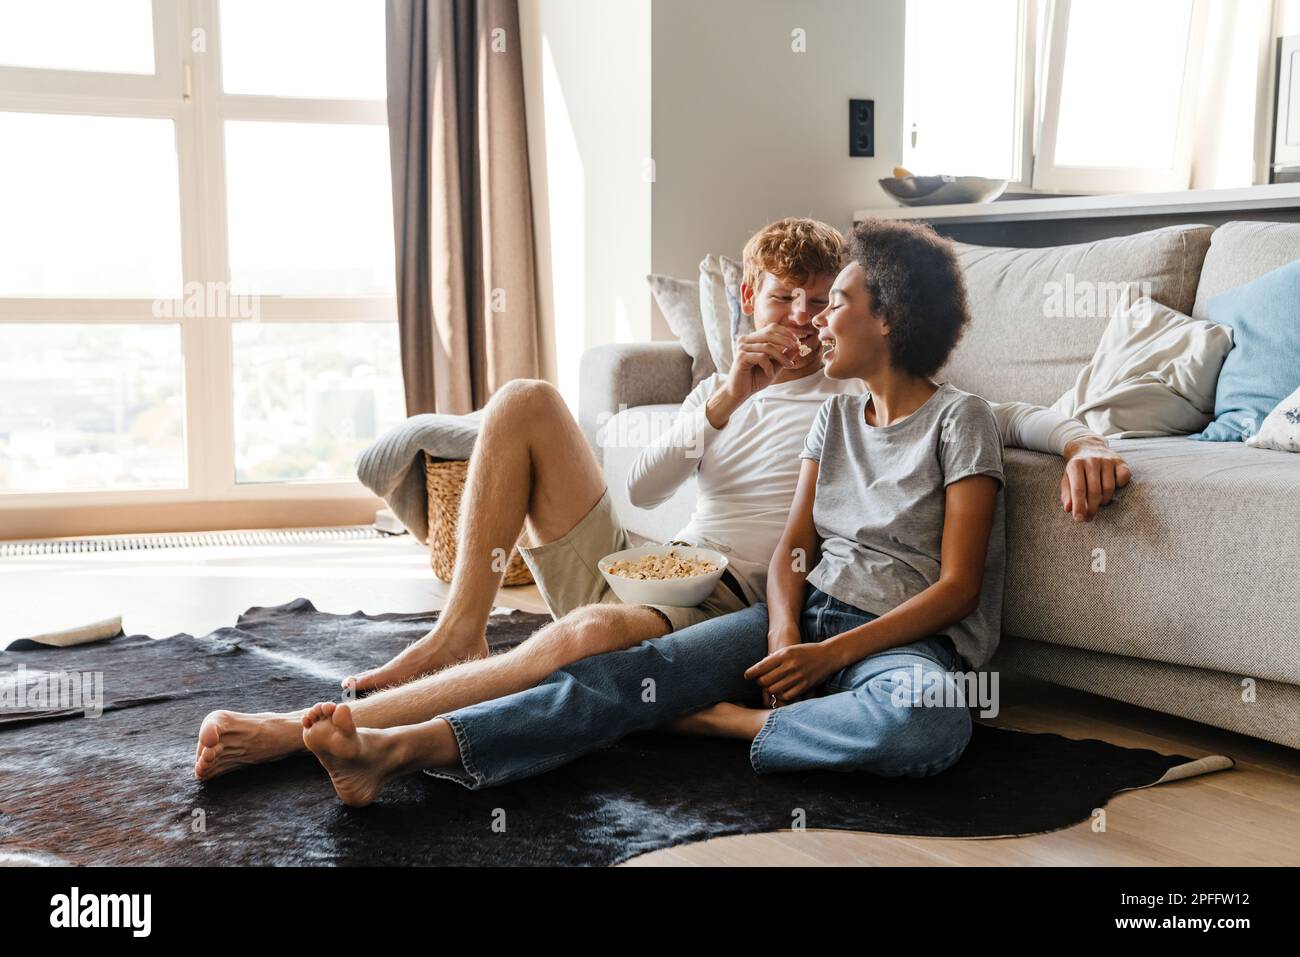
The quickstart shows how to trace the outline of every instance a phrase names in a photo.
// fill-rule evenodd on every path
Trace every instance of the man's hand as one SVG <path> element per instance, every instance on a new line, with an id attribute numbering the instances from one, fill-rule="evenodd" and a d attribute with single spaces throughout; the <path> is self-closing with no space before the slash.
<path id="1" fill-rule="evenodd" d="M 714 394 L 706 401 L 706 415 L 711 425 L 717 429 L 723 428 L 734 411 L 750 396 L 768 386 L 782 369 L 792 367 L 799 357 L 797 335 L 781 324 L 773 324 L 760 330 L 739 336 L 735 344 L 735 355 L 727 377 Z"/>
<path id="2" fill-rule="evenodd" d="M 1067 444 L 1064 451 L 1066 467 L 1060 483 L 1060 498 L 1064 511 L 1072 513 L 1076 522 L 1091 521 L 1100 507 L 1110 503 L 1117 489 L 1126 486 L 1132 479 L 1131 469 L 1122 457 L 1108 447 L 1101 437 L 1087 437 L 1074 440 Z"/>
<path id="3" fill-rule="evenodd" d="M 762 689 L 765 703 L 770 704 L 773 695 L 781 702 L 792 701 L 821 684 L 838 669 L 837 663 L 833 661 L 828 647 L 820 642 L 786 646 L 767 656 L 744 673 L 746 679 L 756 681 Z"/>

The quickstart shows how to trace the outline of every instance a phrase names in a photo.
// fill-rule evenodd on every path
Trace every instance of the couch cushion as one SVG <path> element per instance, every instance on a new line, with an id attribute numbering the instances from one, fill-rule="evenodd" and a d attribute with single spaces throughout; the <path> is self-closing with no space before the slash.
<path id="1" fill-rule="evenodd" d="M 1143 297 L 1116 310 L 1090 362 L 1081 370 L 1074 385 L 1059 398 L 1053 408 L 1064 416 L 1078 419 L 1099 435 L 1121 438 L 1134 438 L 1189 434 L 1203 430 L 1213 417 L 1217 381 L 1226 356 L 1233 347 L 1232 328 L 1206 320 L 1197 320 Z"/>
<path id="2" fill-rule="evenodd" d="M 1081 367 L 1091 358 L 1120 296 L 1130 292 L 1132 300 L 1143 294 L 1182 313 L 1191 312 L 1201 268 L 1213 229 L 1208 226 L 1178 226 L 1088 243 L 1029 250 L 955 244 L 965 275 L 973 320 L 942 374 L 956 386 L 994 401 L 1020 400 L 1050 406 L 1073 382 Z"/>
<path id="3" fill-rule="evenodd" d="M 1240 441 L 1256 433 L 1272 410 L 1300 384 L 1300 258 L 1250 282 L 1212 298 L 1207 306 L 1211 321 L 1232 329 L 1233 347 L 1222 366 L 1216 387 L 1213 420 L 1195 439 L 1221 442 Z"/>
<path id="4" fill-rule="evenodd" d="M 1250 282 L 1281 266 L 1300 258 L 1300 223 L 1285 223 L 1236 221 L 1224 224 L 1213 232 L 1201 272 L 1192 314 L 1196 318 L 1209 319 L 1208 301 L 1220 294 Z"/>
<path id="5" fill-rule="evenodd" d="M 1300 453 L 1300 386 L 1291 395 L 1284 399 L 1268 415 L 1258 433 L 1245 441 L 1247 445 L 1254 448 L 1272 449 L 1293 453 Z"/>
<path id="6" fill-rule="evenodd" d="M 698 493 L 695 479 L 691 478 L 666 502 L 653 509 L 641 509 L 632 505 L 627 494 L 626 481 L 632 465 L 644 447 L 673 424 L 681 404 L 658 404 L 634 407 L 618 413 L 598 433 L 597 441 L 601 449 L 603 470 L 615 510 L 627 530 L 637 537 L 662 542 L 667 541 L 688 524 Z"/>
<path id="7" fill-rule="evenodd" d="M 1300 462 L 1294 454 L 1249 448 L 1239 443 L 1198 443 L 1179 436 L 1110 442 L 1133 465 L 1134 481 L 1090 524 L 1076 524 L 1059 506 L 1060 459 L 1022 450 L 1006 449 L 1008 565 L 1003 622 L 1005 634 L 1078 648 L 1226 671 L 1233 674 L 1300 684 L 1300 583 L 1300 536 L 1296 536 L 1295 504 L 1300 498 Z"/>

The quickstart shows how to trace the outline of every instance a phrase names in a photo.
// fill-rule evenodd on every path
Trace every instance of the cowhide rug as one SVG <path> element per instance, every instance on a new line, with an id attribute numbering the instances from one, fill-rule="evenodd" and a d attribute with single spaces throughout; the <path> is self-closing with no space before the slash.
<path id="1" fill-rule="evenodd" d="M 321 767 L 309 756 L 230 774 L 203 785 L 192 778 L 196 734 L 203 717 L 213 709 L 282 710 L 336 697 L 342 675 L 386 659 L 430 628 L 437 614 L 332 615 L 301 599 L 278 607 L 249 609 L 235 625 L 202 637 L 179 635 L 159 641 L 136 635 L 73 648 L 0 651 L 0 681 L 30 680 L 38 671 L 102 673 L 105 709 L 100 717 L 52 713 L 40 702 L 0 712 L 0 860 L 98 865 L 473 864 L 609 865 L 652 850 L 717 836 L 780 830 L 799 822 L 810 828 L 958 838 L 1033 834 L 1076 825 L 1118 792 L 1231 765 L 1229 758 L 1201 759 L 979 725 L 961 762 L 938 777 L 916 781 L 827 773 L 756 776 L 738 742 L 644 734 L 537 778 L 475 793 L 421 774 L 394 783 L 374 806 L 351 810 L 337 800 Z M 517 612 L 492 618 L 488 637 L 495 652 L 517 645 L 548 619 Z"/>

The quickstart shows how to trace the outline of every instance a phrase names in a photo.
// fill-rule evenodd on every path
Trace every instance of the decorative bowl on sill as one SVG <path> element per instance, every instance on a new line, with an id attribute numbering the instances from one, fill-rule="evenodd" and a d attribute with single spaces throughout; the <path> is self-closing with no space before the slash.
<path id="1" fill-rule="evenodd" d="M 1004 179 L 992 179 L 974 176 L 909 176 L 883 178 L 879 180 L 882 189 L 892 198 L 904 206 L 920 206 L 991 202 L 1003 193 L 1009 182 Z"/>

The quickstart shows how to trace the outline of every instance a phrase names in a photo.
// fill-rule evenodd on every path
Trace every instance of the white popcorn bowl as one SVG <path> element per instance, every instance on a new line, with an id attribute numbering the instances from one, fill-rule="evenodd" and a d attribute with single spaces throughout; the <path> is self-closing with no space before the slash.
<path id="1" fill-rule="evenodd" d="M 650 544 L 613 553 L 602 558 L 598 563 L 599 570 L 623 604 L 643 604 L 688 607 L 698 605 L 713 591 L 728 565 L 726 557 L 715 550 L 691 546 Z M 680 556 L 700 559 L 715 563 L 715 571 L 685 578 L 669 579 L 630 579 L 611 573 L 608 569 L 612 563 L 622 560 L 634 561 L 648 555 L 665 555 L 672 551 Z"/>

